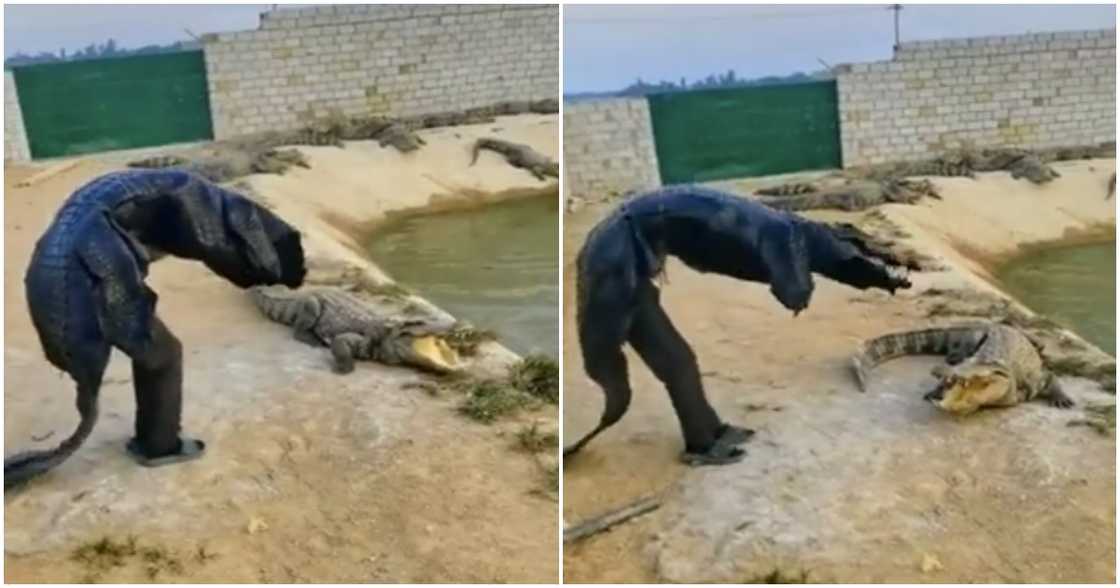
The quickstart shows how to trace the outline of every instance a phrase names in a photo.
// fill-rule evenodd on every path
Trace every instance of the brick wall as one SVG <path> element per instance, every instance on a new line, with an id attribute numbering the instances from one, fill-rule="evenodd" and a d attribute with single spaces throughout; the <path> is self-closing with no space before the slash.
<path id="1" fill-rule="evenodd" d="M 648 103 L 644 98 L 599 100 L 564 104 L 564 165 L 566 190 L 569 198 L 577 201 L 602 198 L 614 193 L 623 193 L 632 189 L 646 189 L 660 186 L 660 179 Z"/>
<path id="2" fill-rule="evenodd" d="M 939 151 L 968 145 L 1038 147 L 1094 144 L 1115 140 L 1115 29 L 903 43 L 892 61 L 845 66 L 837 79 L 844 166 L 923 158 Z"/>
<path id="3" fill-rule="evenodd" d="M 10 71 L 4 71 L 4 132 L 5 136 L 4 155 L 4 160 L 25 161 L 30 159 L 29 147 L 18 99 L 14 77 Z"/>
<path id="4" fill-rule="evenodd" d="M 520 6 L 508 5 L 342 5 L 278 10 L 263 14 L 259 30 L 208 35 L 204 41 L 215 138 L 265 130 L 293 128 L 332 112 L 404 116 L 466 109 L 504 101 L 549 99 L 558 96 L 558 7 L 545 5 Z"/>

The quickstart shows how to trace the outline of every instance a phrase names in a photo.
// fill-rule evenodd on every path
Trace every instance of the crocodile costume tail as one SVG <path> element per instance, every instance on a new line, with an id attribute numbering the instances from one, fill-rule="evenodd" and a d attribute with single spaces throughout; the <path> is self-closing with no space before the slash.
<path id="1" fill-rule="evenodd" d="M 12 488 L 44 473 L 60 464 L 77 451 L 91 433 L 98 419 L 97 394 L 79 390 L 78 398 L 81 420 L 76 430 L 56 447 L 49 450 L 35 450 L 18 453 L 4 460 L 4 489 Z"/>
<path id="2" fill-rule="evenodd" d="M 984 336 L 985 330 L 982 326 L 971 325 L 953 327 L 935 328 L 888 334 L 861 343 L 852 361 L 855 374 L 859 383 L 861 391 L 866 391 L 866 386 L 870 371 L 880 364 L 895 358 L 911 355 L 944 355 L 949 356 L 965 353 L 970 353 L 978 347 Z"/>

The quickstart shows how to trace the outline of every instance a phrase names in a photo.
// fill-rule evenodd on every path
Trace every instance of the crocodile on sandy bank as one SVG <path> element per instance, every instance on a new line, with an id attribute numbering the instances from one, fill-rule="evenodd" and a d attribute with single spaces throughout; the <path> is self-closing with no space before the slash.
<path id="1" fill-rule="evenodd" d="M 924 397 L 943 410 L 957 414 L 969 414 L 983 407 L 1001 407 L 1012 406 L 1038 398 L 1046 398 L 1051 405 L 1060 408 L 1070 408 L 1074 403 L 1061 389 L 1055 377 L 1044 365 L 1037 346 L 1021 330 L 1000 324 L 975 324 L 941 328 L 933 328 L 886 335 L 862 343 L 853 360 L 854 371 L 862 389 L 866 389 L 869 371 L 882 362 L 906 355 L 945 355 L 947 364 L 934 368 L 933 374 L 938 380 L 937 386 Z"/>
<path id="2" fill-rule="evenodd" d="M 865 180 L 852 180 L 835 187 L 818 186 L 805 183 L 782 184 L 755 191 L 759 201 L 772 208 L 789 211 L 801 211 L 817 209 L 831 209 L 849 211 L 862 210 L 886 203 L 914 204 L 924 197 L 942 199 L 935 186 L 928 180 L 912 180 L 893 177 L 879 181 Z"/>
<path id="3" fill-rule="evenodd" d="M 1033 151 L 1015 148 L 985 148 L 981 149 L 965 149 L 950 151 L 932 158 L 914 161 L 883 164 L 848 170 L 848 174 L 869 179 L 883 179 L 891 177 L 925 176 L 972 177 L 978 172 L 1008 171 L 1013 179 L 1022 178 L 1036 184 L 1045 184 L 1061 176 L 1047 163 L 1067 159 L 1079 159 L 1084 153 L 1071 149 Z"/>
<path id="4" fill-rule="evenodd" d="M 494 151 L 502 155 L 510 165 L 527 170 L 539 180 L 545 180 L 547 176 L 556 178 L 559 174 L 559 164 L 534 150 L 529 146 L 492 138 L 480 138 L 473 145 L 471 165 L 476 163 L 479 153 L 483 149 Z"/>
<path id="5" fill-rule="evenodd" d="M 257 307 L 270 319 L 293 328 L 295 337 L 302 342 L 331 348 L 335 370 L 341 374 L 353 371 L 355 359 L 372 360 L 391 365 L 407 365 L 438 373 L 449 373 L 461 370 L 464 363 L 442 335 L 452 332 L 453 323 L 433 318 L 412 318 L 400 320 L 381 311 L 355 294 L 336 287 L 328 287 L 293 290 L 283 286 L 265 286 L 250 289 L 250 294 Z"/>
<path id="6" fill-rule="evenodd" d="M 282 175 L 291 167 L 310 168 L 310 165 L 302 153 L 294 149 L 269 149 L 261 151 L 247 151 L 234 154 L 228 153 L 221 156 L 207 155 L 191 158 L 175 155 L 159 155 L 129 162 L 127 167 L 142 169 L 179 169 L 196 174 L 210 181 L 219 183 L 254 173 L 261 173 Z"/>
<path id="7" fill-rule="evenodd" d="M 865 255 L 876 257 L 883 260 L 890 265 L 904 267 L 913 271 L 942 271 L 946 268 L 935 258 L 897 240 L 897 234 L 884 233 L 887 229 L 883 226 L 890 220 L 880 220 L 872 214 L 864 217 L 860 222 L 861 226 L 850 223 L 826 223 L 838 238 L 852 244 Z"/>
<path id="8" fill-rule="evenodd" d="M 1114 143 L 1095 146 L 1029 150 L 1014 148 L 961 149 L 946 152 L 931 158 L 914 161 L 887 163 L 850 168 L 819 181 L 788 183 L 759 189 L 755 193 L 764 204 L 782 210 L 799 211 L 815 209 L 861 210 L 887 203 L 914 204 L 924 197 L 940 198 L 934 185 L 927 180 L 909 180 L 904 178 L 916 176 L 963 177 L 974 178 L 977 172 L 1008 171 L 1013 179 L 1025 179 L 1035 184 L 1045 184 L 1061 176 L 1048 164 L 1052 162 L 1107 157 L 1113 157 Z M 1112 179 L 1106 199 L 1110 198 L 1115 187 Z"/>
<path id="9" fill-rule="evenodd" d="M 756 194 L 767 196 L 789 196 L 819 192 L 820 191 L 816 185 L 810 183 L 800 182 L 786 183 L 759 189 L 755 191 Z"/>
<path id="10" fill-rule="evenodd" d="M 311 168 L 304 154 L 296 149 L 278 149 L 285 145 L 330 146 L 343 147 L 343 140 L 377 140 L 382 147 L 391 146 L 404 153 L 414 151 L 424 144 L 422 139 L 403 125 L 383 117 L 367 117 L 322 121 L 296 130 L 260 132 L 220 141 L 174 154 L 159 155 L 129 162 L 128 167 L 147 169 L 179 169 L 193 173 L 215 183 L 221 183 L 256 173 L 283 175 L 291 167 Z"/>
<path id="11" fill-rule="evenodd" d="M 130 162 L 129 167 L 155 169 L 180 169 L 194 173 L 212 182 L 222 183 L 254 173 L 283 174 L 290 166 L 309 167 L 306 158 L 296 149 L 278 149 L 285 146 L 331 146 L 344 148 L 344 141 L 376 140 L 381 147 L 392 147 L 405 154 L 418 150 L 427 143 L 415 132 L 420 129 L 495 122 L 495 116 L 530 113 L 557 113 L 559 105 L 555 98 L 533 101 L 509 101 L 464 110 L 433 113 L 400 118 L 377 115 L 348 116 L 337 111 L 325 116 L 315 117 L 313 112 L 300 113 L 308 122 L 299 128 L 288 130 L 270 130 L 251 133 L 183 150 L 174 155 L 162 155 Z"/>

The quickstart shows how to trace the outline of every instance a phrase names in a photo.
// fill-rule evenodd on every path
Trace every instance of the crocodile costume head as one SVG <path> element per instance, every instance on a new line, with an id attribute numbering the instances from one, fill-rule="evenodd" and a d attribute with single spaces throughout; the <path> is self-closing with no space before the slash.
<path id="1" fill-rule="evenodd" d="M 997 365 L 985 365 L 972 364 L 953 367 L 939 366 L 933 370 L 933 375 L 939 379 L 939 384 L 936 390 L 926 396 L 927 400 L 944 411 L 960 415 L 971 414 L 983 407 L 1002 404 L 1005 399 L 1013 396 L 1015 384 L 1009 370 Z"/>

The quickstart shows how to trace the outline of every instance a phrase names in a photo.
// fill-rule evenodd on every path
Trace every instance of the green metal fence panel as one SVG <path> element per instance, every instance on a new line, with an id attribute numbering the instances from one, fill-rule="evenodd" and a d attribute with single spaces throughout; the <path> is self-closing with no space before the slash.
<path id="1" fill-rule="evenodd" d="M 798 171 L 841 167 L 841 156 L 836 85 L 833 80 L 809 83 L 657 94 L 648 97 L 662 183 L 671 184 L 768 175 Z"/>
<path id="2" fill-rule="evenodd" d="M 212 139 L 212 128 L 205 65 L 202 51 L 184 52 L 21 66 L 13 69 L 32 157 L 39 158 Z"/>

